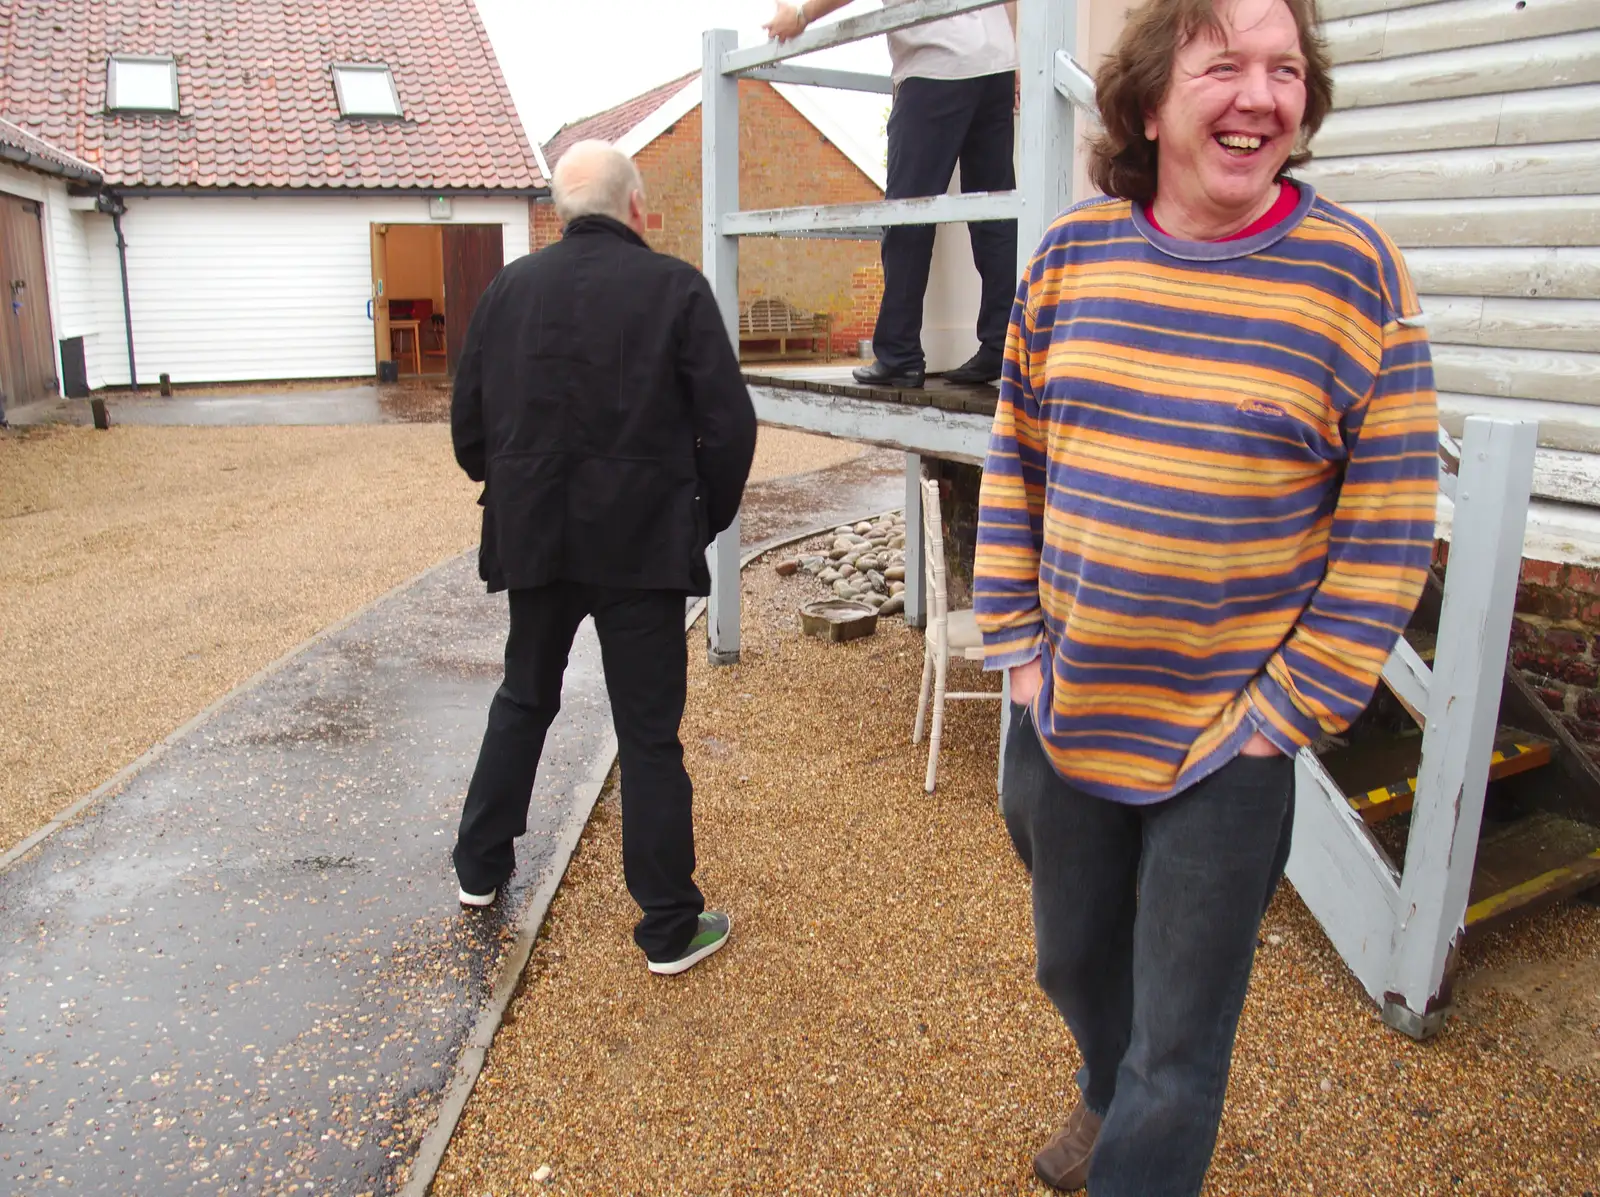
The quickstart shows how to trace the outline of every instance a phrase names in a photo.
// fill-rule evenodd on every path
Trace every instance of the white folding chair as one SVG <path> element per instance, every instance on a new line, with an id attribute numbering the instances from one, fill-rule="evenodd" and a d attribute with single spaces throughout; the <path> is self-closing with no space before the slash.
<path id="1" fill-rule="evenodd" d="M 949 610 L 938 482 L 923 477 L 921 483 L 927 617 L 924 662 L 918 709 L 912 737 L 913 745 L 921 742 L 932 687 L 932 718 L 925 783 L 925 792 L 934 793 L 945 700 L 1000 700 L 1000 692 L 946 692 L 948 666 L 952 653 L 967 661 L 983 661 L 984 652 L 974 613 L 970 608 Z"/>

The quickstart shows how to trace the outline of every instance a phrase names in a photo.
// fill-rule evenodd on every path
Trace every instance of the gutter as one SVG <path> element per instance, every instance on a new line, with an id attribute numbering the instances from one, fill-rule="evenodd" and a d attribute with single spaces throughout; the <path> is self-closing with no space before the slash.
<path id="1" fill-rule="evenodd" d="M 98 194 L 96 201 L 96 210 L 111 215 L 119 257 L 130 383 L 131 389 L 138 389 L 126 250 L 127 246 L 121 222 L 126 209 L 121 197 L 109 189 Z"/>
<path id="2" fill-rule="evenodd" d="M 446 195 L 465 198 L 546 198 L 550 193 L 548 186 L 520 188 L 481 188 L 351 187 L 345 188 L 323 187 L 264 187 L 122 186 L 117 189 L 120 196 L 135 198 L 176 197 L 214 198 L 345 197 L 353 199 L 372 197 L 403 197 L 424 198 L 434 195 Z"/>
<path id="3" fill-rule="evenodd" d="M 71 180 L 89 183 L 97 186 L 103 181 L 100 173 L 88 167 L 58 161 L 9 144 L 0 144 L 0 158 L 40 173 Z"/>

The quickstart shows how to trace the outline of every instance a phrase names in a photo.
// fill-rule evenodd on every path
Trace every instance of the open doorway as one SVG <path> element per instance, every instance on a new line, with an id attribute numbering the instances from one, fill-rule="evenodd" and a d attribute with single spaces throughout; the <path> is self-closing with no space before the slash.
<path id="1" fill-rule="evenodd" d="M 391 223 L 371 225 L 376 358 L 379 363 L 394 362 L 398 377 L 452 376 L 473 309 L 503 263 L 503 228 L 499 225 L 439 225 Z"/>

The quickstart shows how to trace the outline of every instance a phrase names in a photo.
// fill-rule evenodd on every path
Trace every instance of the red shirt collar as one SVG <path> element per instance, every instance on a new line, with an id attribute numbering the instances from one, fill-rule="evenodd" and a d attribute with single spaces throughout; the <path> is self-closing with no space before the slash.
<path id="1" fill-rule="evenodd" d="M 1223 242 L 1245 239 L 1265 232 L 1287 218 L 1294 210 L 1299 200 L 1298 189 L 1290 182 L 1280 180 L 1278 196 L 1267 212 L 1246 227 L 1228 236 L 1215 239 Z M 1144 216 L 1155 230 L 1169 236 L 1173 235 L 1159 225 L 1153 213 L 1153 206 L 1145 206 Z"/>

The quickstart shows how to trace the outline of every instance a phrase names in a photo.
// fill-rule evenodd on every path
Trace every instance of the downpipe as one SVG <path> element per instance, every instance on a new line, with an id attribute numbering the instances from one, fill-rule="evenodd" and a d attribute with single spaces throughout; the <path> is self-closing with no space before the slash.
<path id="1" fill-rule="evenodd" d="M 126 250 L 127 245 L 122 226 L 121 219 L 126 210 L 123 200 L 113 192 L 103 190 L 96 200 L 96 210 L 111 216 L 119 258 L 120 274 L 125 324 L 125 330 L 131 388 L 137 392 L 139 386 L 137 377 L 135 348 L 131 315 L 131 304 Z"/>

